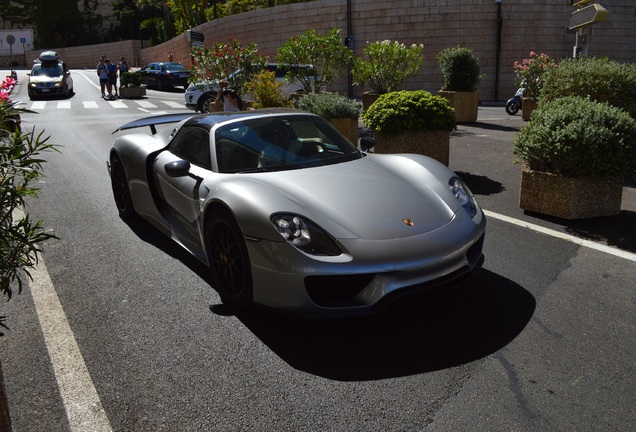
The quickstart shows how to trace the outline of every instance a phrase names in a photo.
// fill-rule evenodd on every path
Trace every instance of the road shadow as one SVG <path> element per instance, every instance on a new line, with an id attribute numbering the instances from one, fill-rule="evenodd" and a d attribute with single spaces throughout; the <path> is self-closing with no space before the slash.
<path id="1" fill-rule="evenodd" d="M 624 210 L 617 215 L 596 218 L 573 220 L 569 220 L 548 216 L 542 214 L 526 211 L 525 213 L 535 218 L 550 222 L 564 227 L 565 232 L 578 238 L 601 243 L 616 247 L 622 250 L 636 253 L 636 212 Z"/>
<path id="2" fill-rule="evenodd" d="M 478 122 L 472 123 L 466 123 L 458 124 L 456 129 L 451 132 L 451 136 L 458 136 L 477 135 L 476 133 L 468 129 L 462 128 L 462 126 L 472 128 L 476 128 L 486 130 L 498 131 L 505 132 L 519 132 L 521 126 L 510 126 L 499 124 L 494 123 Z"/>
<path id="3" fill-rule="evenodd" d="M 201 262 L 196 258 L 151 224 L 138 216 L 133 217 L 123 220 L 129 227 L 134 234 L 143 241 L 159 249 L 175 259 L 177 259 L 207 283 L 211 285 L 211 280 L 209 270 L 206 265 Z"/>
<path id="4" fill-rule="evenodd" d="M 347 381 L 378 380 L 413 375 L 444 369 L 464 364 L 486 357 L 507 345 L 521 333 L 533 315 L 536 304 L 534 296 L 514 282 L 484 269 L 476 279 L 445 295 L 420 303 L 385 312 L 377 316 L 340 319 L 306 320 L 286 317 L 267 311 L 238 314 L 239 319 L 274 352 L 295 369 L 334 380 Z"/>
<path id="5" fill-rule="evenodd" d="M 473 194 L 478 195 L 492 195 L 504 192 L 506 189 L 501 182 L 493 180 L 486 176 L 476 175 L 470 173 L 457 171 L 456 173 L 466 184 Z"/>

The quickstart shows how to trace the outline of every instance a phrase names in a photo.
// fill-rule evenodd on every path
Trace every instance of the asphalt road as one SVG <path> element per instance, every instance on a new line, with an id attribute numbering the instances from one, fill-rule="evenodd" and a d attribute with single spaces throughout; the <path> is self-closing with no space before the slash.
<path id="1" fill-rule="evenodd" d="M 462 125 L 452 134 L 450 166 L 464 178 L 489 216 L 484 268 L 475 281 L 442 298 L 372 318 L 305 322 L 261 312 L 238 316 L 223 306 L 209 282 L 205 268 L 149 226 L 128 226 L 116 214 L 105 163 L 115 128 L 129 120 L 162 112 L 181 112 L 182 93 L 149 91 L 146 100 L 114 102 L 100 101 L 94 71 L 74 71 L 76 94 L 67 101 L 47 101 L 32 108 L 39 113 L 23 115 L 24 126 L 45 130 L 62 153 L 49 155 L 39 197 L 27 210 L 61 238 L 46 245 L 42 263 L 28 289 L 1 306 L 9 327 L 0 338 L 0 359 L 13 431 L 490 431 L 632 431 L 636 426 L 636 328 L 634 284 L 636 269 L 636 188 L 624 188 L 623 212 L 619 216 L 571 223 L 524 212 L 518 206 L 520 166 L 514 162 L 511 141 L 524 121 L 506 115 L 502 107 L 482 107 L 476 124 Z M 12 96 L 30 106 L 23 83 Z"/>

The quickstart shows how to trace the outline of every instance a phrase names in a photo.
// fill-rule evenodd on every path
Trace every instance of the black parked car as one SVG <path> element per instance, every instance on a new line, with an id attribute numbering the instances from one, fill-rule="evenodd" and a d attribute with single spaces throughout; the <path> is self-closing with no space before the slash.
<path id="1" fill-rule="evenodd" d="M 185 88 L 188 86 L 189 71 L 183 64 L 176 62 L 153 62 L 148 64 L 139 71 L 141 75 L 141 83 L 150 87 L 154 87 L 160 90 L 167 89 L 177 86 L 181 86 Z"/>

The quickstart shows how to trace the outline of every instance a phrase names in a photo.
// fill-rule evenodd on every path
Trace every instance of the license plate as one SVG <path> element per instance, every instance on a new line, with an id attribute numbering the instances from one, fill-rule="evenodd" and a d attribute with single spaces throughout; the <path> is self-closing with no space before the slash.
<path id="1" fill-rule="evenodd" d="M 51 91 L 49 90 L 51 89 L 46 88 L 44 88 L 40 90 L 44 93 Z"/>

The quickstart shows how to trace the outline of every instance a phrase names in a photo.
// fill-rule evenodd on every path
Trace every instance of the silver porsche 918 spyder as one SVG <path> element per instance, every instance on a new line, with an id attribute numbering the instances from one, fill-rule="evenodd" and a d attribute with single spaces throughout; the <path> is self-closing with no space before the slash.
<path id="1" fill-rule="evenodd" d="M 460 284 L 481 268 L 486 219 L 470 191 L 455 173 L 433 159 L 417 154 L 377 154 L 361 152 L 320 116 L 284 108 L 235 113 L 175 114 L 141 119 L 122 126 L 118 131 L 149 125 L 152 133 L 128 133 L 117 138 L 110 152 L 108 164 L 116 206 L 122 219 L 140 215 L 210 267 L 212 283 L 225 303 L 241 309 L 256 304 L 309 316 L 375 313 L 387 305 L 412 301 Z M 157 132 L 157 125 L 175 123 Z"/>

